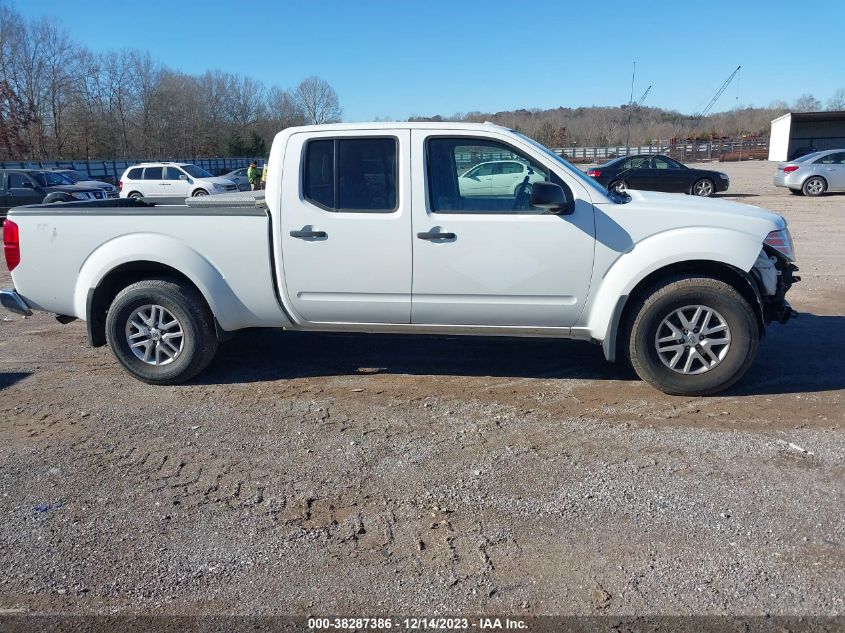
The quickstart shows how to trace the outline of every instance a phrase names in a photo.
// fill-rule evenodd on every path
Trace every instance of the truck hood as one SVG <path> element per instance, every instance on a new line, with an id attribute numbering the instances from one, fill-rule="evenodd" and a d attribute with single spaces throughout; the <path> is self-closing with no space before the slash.
<path id="1" fill-rule="evenodd" d="M 787 222 L 782 216 L 761 208 L 732 201 L 726 200 L 679 194 L 647 191 L 629 190 L 630 202 L 620 206 L 622 210 L 645 214 L 652 213 L 660 215 L 667 211 L 684 217 L 687 224 L 712 224 L 729 225 L 738 221 L 744 223 L 749 220 L 755 220 L 770 223 L 773 231 L 786 228 Z"/>

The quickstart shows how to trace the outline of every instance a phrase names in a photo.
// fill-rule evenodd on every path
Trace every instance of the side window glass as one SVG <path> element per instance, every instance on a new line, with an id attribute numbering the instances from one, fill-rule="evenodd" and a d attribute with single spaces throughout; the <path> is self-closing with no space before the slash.
<path id="1" fill-rule="evenodd" d="M 138 180 L 142 179 L 142 168 L 134 168 L 129 170 L 127 174 L 127 178 L 134 180 Z"/>
<path id="2" fill-rule="evenodd" d="M 183 175 L 181 171 L 174 167 L 170 166 L 165 168 L 164 173 L 164 180 L 179 180 L 181 175 Z"/>
<path id="3" fill-rule="evenodd" d="M 23 175 L 18 173 L 8 173 L 8 189 L 33 188 L 30 180 Z"/>
<path id="4" fill-rule="evenodd" d="M 304 186 L 304 197 L 322 207 L 334 209 L 334 139 L 310 141 L 307 146 L 305 163 Z"/>
<path id="5" fill-rule="evenodd" d="M 532 187 L 535 182 L 552 181 L 564 187 L 571 199 L 572 194 L 561 180 L 547 169 L 504 143 L 486 139 L 458 138 L 435 138 L 427 140 L 427 172 L 430 209 L 435 213 L 490 214 L 543 214 L 548 212 L 543 209 L 532 207 L 530 201 Z M 482 175 L 495 175 L 485 179 Z"/>
<path id="6" fill-rule="evenodd" d="M 144 169 L 144 173 L 143 180 L 161 180 L 163 168 L 161 167 L 148 167 Z"/>
<path id="7" fill-rule="evenodd" d="M 397 207 L 397 140 L 392 137 L 378 138 L 347 138 L 316 140 L 307 144 L 303 178 L 304 198 L 328 210 L 347 212 L 393 212 Z"/>

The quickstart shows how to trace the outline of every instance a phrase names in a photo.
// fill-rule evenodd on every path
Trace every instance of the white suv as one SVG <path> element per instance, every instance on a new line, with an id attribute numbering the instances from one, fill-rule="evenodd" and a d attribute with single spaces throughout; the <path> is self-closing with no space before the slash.
<path id="1" fill-rule="evenodd" d="M 119 181 L 120 198 L 190 197 L 238 191 L 237 185 L 230 180 L 214 176 L 194 164 L 160 162 L 158 163 L 144 163 L 128 168 Z"/>

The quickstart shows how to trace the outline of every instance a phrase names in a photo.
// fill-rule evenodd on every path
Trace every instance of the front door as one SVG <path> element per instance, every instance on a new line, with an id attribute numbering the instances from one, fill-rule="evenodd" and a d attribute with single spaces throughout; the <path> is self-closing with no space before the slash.
<path id="1" fill-rule="evenodd" d="M 359 133 L 352 130 L 335 133 L 292 134 L 285 151 L 281 236 L 287 300 L 301 321 L 313 323 L 344 323 L 406 324 L 410 322 L 411 294 L 411 263 L 410 132 L 406 130 L 382 130 Z M 299 192 L 289 191 L 298 184 Z"/>
<path id="2" fill-rule="evenodd" d="M 555 174 L 538 151 L 527 143 L 517 148 L 509 136 L 497 140 L 495 131 L 483 136 L 436 136 L 425 130 L 412 131 L 412 163 L 427 180 L 424 186 L 414 188 L 413 221 L 413 281 L 412 320 L 413 324 L 557 327 L 570 327 L 577 321 L 589 289 L 594 250 L 594 211 L 586 188 L 568 173 Z M 482 197 L 471 196 L 461 187 L 462 159 L 471 155 L 478 161 L 516 161 L 528 164 L 534 173 L 562 184 L 575 199 L 575 213 L 560 217 L 530 206 L 531 181 L 505 195 Z"/>
<path id="3" fill-rule="evenodd" d="M 188 177 L 186 173 L 174 166 L 168 166 L 164 168 L 162 184 L 162 191 L 164 196 L 181 197 L 185 198 L 190 196 L 191 185 L 188 181 Z"/>
<path id="4" fill-rule="evenodd" d="M 652 160 L 653 168 L 652 175 L 655 185 L 655 190 L 671 192 L 685 192 L 689 190 L 692 183 L 689 182 L 689 170 L 683 165 L 667 157 L 661 156 L 655 156 Z"/>
<path id="5" fill-rule="evenodd" d="M 7 177 L 6 202 L 3 204 L 9 208 L 23 205 L 38 204 L 42 202 L 46 194 L 37 182 L 27 174 L 20 172 L 7 172 Z"/>

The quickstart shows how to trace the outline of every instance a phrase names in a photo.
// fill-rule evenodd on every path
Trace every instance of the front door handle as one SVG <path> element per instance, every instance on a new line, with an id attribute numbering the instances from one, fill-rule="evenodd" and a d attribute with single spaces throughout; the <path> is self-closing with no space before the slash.
<path id="1" fill-rule="evenodd" d="M 305 230 L 295 230 L 290 232 L 290 236 L 295 238 L 306 239 L 310 238 L 323 239 L 327 238 L 327 234 L 325 231 Z"/>
<path id="2" fill-rule="evenodd" d="M 424 240 L 456 240 L 456 234 L 451 232 L 420 232 L 416 234 L 418 238 Z"/>

